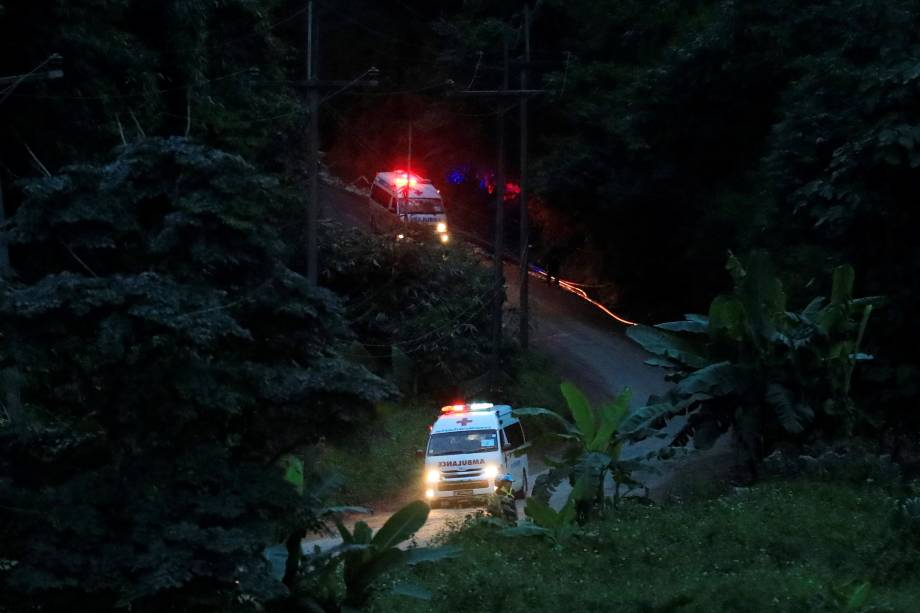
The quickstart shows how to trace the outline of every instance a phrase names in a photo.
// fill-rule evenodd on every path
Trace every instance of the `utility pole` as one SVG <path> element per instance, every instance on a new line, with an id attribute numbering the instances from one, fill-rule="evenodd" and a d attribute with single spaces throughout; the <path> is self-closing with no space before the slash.
<path id="1" fill-rule="evenodd" d="M 519 243 L 521 251 L 520 262 L 519 328 L 519 338 L 522 349 L 527 351 L 529 343 L 529 226 L 527 192 L 528 140 L 528 98 L 521 98 L 520 115 L 520 237 Z M 524 9 L 524 61 L 520 74 L 520 90 L 527 90 L 527 70 L 530 59 L 530 7 L 525 0 Z"/>
<path id="2" fill-rule="evenodd" d="M 306 263 L 308 283 L 314 288 L 318 283 L 318 232 L 319 194 L 319 124 L 318 120 L 319 98 L 316 69 L 317 63 L 316 18 L 314 14 L 314 1 L 309 0 L 307 4 L 307 25 L 306 64 L 309 111 L 309 128 L 307 169 L 309 174 L 309 189 L 306 216 Z"/>
<path id="3" fill-rule="evenodd" d="M 502 99 L 517 98 L 524 100 L 530 96 L 541 94 L 546 90 L 532 90 L 524 88 L 513 90 L 509 90 L 509 41 L 508 32 L 505 30 L 503 37 L 503 54 L 504 66 L 502 88 L 495 90 L 468 90 L 450 93 L 455 96 L 498 98 L 497 119 L 497 133 L 496 204 L 494 258 L 495 288 L 496 294 L 493 304 L 492 333 L 492 351 L 490 369 L 490 381 L 493 388 L 498 385 L 500 370 L 500 348 L 502 336 L 502 307 L 505 297 L 503 289 L 504 285 L 503 265 L 504 249 L 504 199 L 506 183 L 504 169 L 504 114 L 506 110 L 502 105 Z"/>
<path id="4" fill-rule="evenodd" d="M 505 173 L 504 172 L 504 140 L 505 124 L 504 119 L 505 111 L 499 102 L 497 114 L 497 148 L 495 186 L 496 203 L 495 216 L 494 271 L 495 294 L 493 298 L 492 344 L 491 387 L 496 388 L 500 380 L 503 304 L 505 299 L 503 266 Z M 509 38 L 507 29 L 503 30 L 503 79 L 501 91 L 507 91 L 509 84 Z"/>
<path id="5" fill-rule="evenodd" d="M 307 143 L 307 162 L 306 167 L 309 177 L 308 201 L 305 208 L 305 259 L 308 283 L 314 287 L 318 285 L 318 221 L 321 208 L 319 189 L 319 107 L 324 102 L 355 86 L 375 87 L 379 84 L 376 79 L 379 74 L 378 68 L 372 67 L 354 79 L 346 81 L 336 80 L 318 80 L 319 46 L 318 10 L 314 1 L 310 0 L 307 2 L 306 21 L 306 41 L 305 50 L 306 80 L 304 84 L 307 89 L 309 124 Z M 320 90 L 334 90 L 321 99 Z"/>

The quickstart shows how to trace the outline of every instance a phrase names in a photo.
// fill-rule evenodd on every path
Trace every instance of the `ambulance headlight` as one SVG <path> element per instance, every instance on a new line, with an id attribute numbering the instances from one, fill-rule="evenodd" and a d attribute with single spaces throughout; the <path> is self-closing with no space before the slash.
<path id="1" fill-rule="evenodd" d="M 495 479 L 498 475 L 498 467 L 494 465 L 487 465 L 483 471 L 483 476 L 487 479 Z"/>
<path id="2" fill-rule="evenodd" d="M 427 489 L 425 492 L 425 496 L 430 499 L 434 498 L 435 494 L 433 489 Z"/>
<path id="3" fill-rule="evenodd" d="M 440 238 L 441 242 L 445 244 L 449 242 L 449 235 L 445 233 L 444 234 L 440 234 Z"/>
<path id="4" fill-rule="evenodd" d="M 437 233 L 442 234 L 446 233 L 447 231 L 447 224 L 443 222 L 438 222 L 436 228 Z"/>
<path id="5" fill-rule="evenodd" d="M 426 479 L 427 483 L 437 483 L 440 479 L 440 472 L 436 469 L 432 469 L 427 472 Z"/>

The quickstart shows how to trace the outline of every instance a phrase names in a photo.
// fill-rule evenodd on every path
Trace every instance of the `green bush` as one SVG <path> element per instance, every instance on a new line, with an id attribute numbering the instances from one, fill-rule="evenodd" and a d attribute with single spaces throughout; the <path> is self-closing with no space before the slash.
<path id="1" fill-rule="evenodd" d="M 638 325 L 627 330 L 627 335 L 657 357 L 647 362 L 668 369 L 676 384 L 657 407 L 670 414 L 687 411 L 690 419 L 673 436 L 676 445 L 691 439 L 698 450 L 710 447 L 723 433 L 731 430 L 746 461 L 756 474 L 756 463 L 781 440 L 802 440 L 807 433 L 851 436 L 856 428 L 874 424 L 872 418 L 852 400 L 851 389 L 855 364 L 874 359 L 860 350 L 873 305 L 880 304 L 881 298 L 853 298 L 854 272 L 851 266 L 840 266 L 834 270 L 830 300 L 816 296 L 802 311 L 788 311 L 782 283 L 772 272 L 767 254 L 755 251 L 744 265 L 732 254 L 726 266 L 734 280 L 733 292 L 715 297 L 707 315 L 687 314 L 684 320 L 650 326 Z"/>
<path id="2" fill-rule="evenodd" d="M 428 229 L 406 229 L 404 240 L 396 241 L 390 236 L 378 236 L 328 223 L 322 232 L 323 253 L 331 255 L 322 261 L 321 284 L 343 298 L 349 322 L 363 346 L 359 353 L 381 370 L 397 374 L 408 391 L 450 391 L 462 382 L 482 374 L 490 347 L 490 306 L 496 290 L 488 269 L 462 244 L 443 246 Z"/>

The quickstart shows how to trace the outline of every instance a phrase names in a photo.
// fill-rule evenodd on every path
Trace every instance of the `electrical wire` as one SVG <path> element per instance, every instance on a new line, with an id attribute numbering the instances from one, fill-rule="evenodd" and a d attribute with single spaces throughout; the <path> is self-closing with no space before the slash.
<path id="1" fill-rule="evenodd" d="M 467 90 L 471 89 L 474 82 L 478 74 L 482 61 L 483 55 L 483 51 L 478 51 L 478 56 L 476 64 L 470 81 L 466 88 Z"/>
<path id="2" fill-rule="evenodd" d="M 60 57 L 56 54 L 51 54 L 47 58 L 25 74 L 20 76 L 17 80 L 10 84 L 7 88 L 0 92 L 0 104 L 2 104 L 12 93 L 17 87 L 29 77 L 45 66 L 51 61 Z"/>
<path id="3" fill-rule="evenodd" d="M 162 88 L 137 94 L 119 94 L 108 96 L 76 96 L 54 95 L 17 95 L 14 97 L 20 97 L 40 99 L 103 100 L 144 97 L 152 93 L 170 93 L 222 80 L 250 71 L 255 67 L 251 67 L 214 78 L 197 81 L 188 85 L 171 88 Z M 255 31 L 237 38 L 217 43 L 212 49 L 221 49 L 272 31 L 276 28 L 302 15 L 307 11 L 307 7 L 302 7 L 287 16 L 269 24 L 261 31 Z M 36 72 L 55 56 L 51 56 L 24 77 Z M 9 94 L 0 99 L 0 104 Z M 269 64 L 263 64 L 257 66 L 269 66 Z M 187 47 L 187 51 L 193 47 Z"/>

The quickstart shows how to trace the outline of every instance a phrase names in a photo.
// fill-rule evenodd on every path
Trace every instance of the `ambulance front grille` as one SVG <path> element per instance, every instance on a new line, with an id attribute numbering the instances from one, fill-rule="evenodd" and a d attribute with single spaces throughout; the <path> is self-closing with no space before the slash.
<path id="1" fill-rule="evenodd" d="M 486 480 L 467 480 L 461 481 L 451 481 L 447 482 L 443 481 L 438 483 L 438 490 L 443 491 L 449 491 L 473 489 L 480 489 L 489 487 L 489 482 Z"/>
<path id="2" fill-rule="evenodd" d="M 449 471 L 442 470 L 441 473 L 443 479 L 461 479 L 481 477 L 483 470 L 482 468 L 471 468 L 469 469 L 464 469 Z"/>

